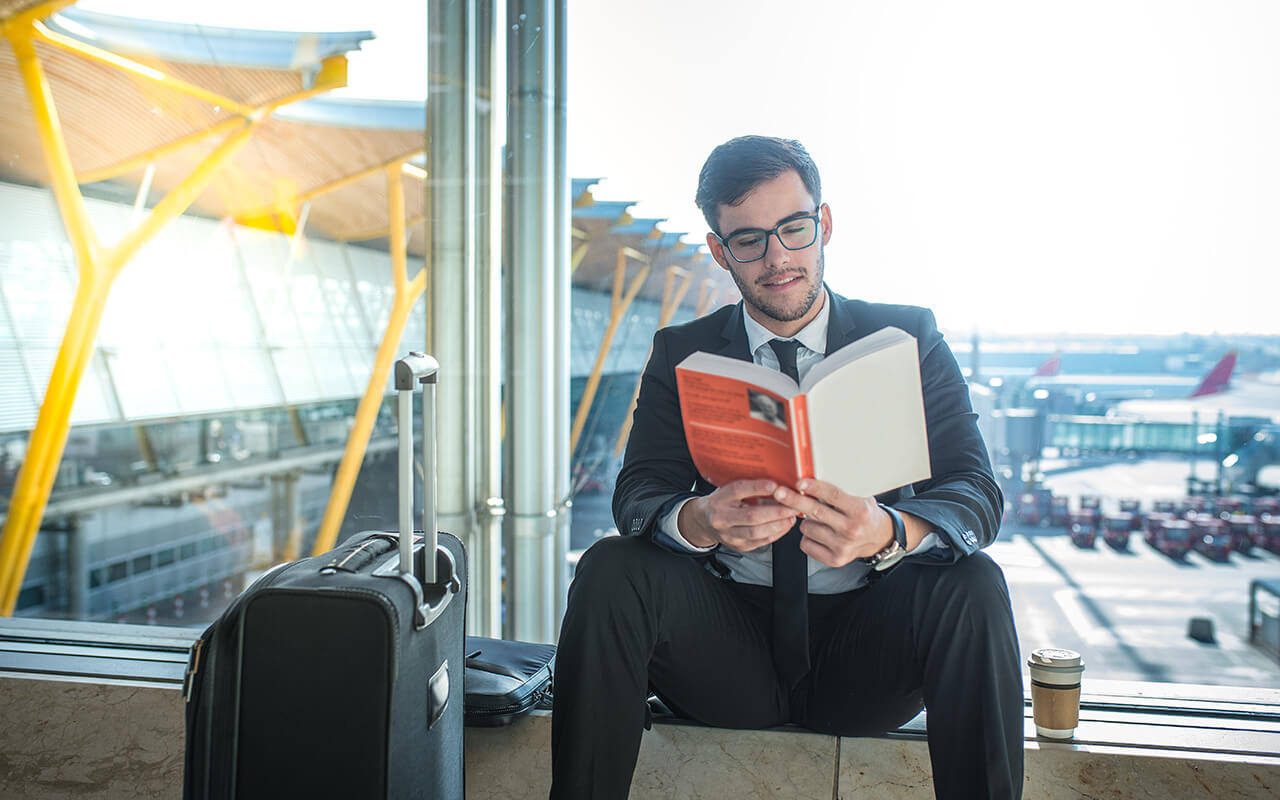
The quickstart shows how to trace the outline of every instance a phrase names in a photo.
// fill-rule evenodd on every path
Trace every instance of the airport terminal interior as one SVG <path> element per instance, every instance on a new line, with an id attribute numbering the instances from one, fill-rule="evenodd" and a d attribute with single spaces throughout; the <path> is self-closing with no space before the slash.
<path id="1" fill-rule="evenodd" d="M 412 350 L 438 358 L 438 527 L 459 535 L 470 554 L 468 633 L 554 643 L 576 560 L 594 541 L 619 534 L 609 503 L 654 331 L 740 300 L 735 284 L 693 232 L 632 212 L 643 197 L 608 197 L 600 177 L 567 174 L 564 3 L 431 3 L 428 101 L 378 100 L 345 95 L 349 57 L 374 38 L 370 31 L 315 33 L 197 26 L 83 10 L 72 0 L 0 0 L 0 631 L 0 677 L 124 686 L 180 686 L 187 644 L 257 577 L 276 564 L 325 552 L 358 531 L 396 530 L 396 399 L 389 376 L 393 361 Z M 1110 687 L 1097 724 L 1141 705 L 1140 725 L 1189 707 L 1242 743 L 1205 748 L 1207 762 L 1241 766 L 1280 782 L 1280 336 L 1267 334 L 987 334 L 943 327 L 964 374 L 1007 506 L 999 539 L 989 550 L 1008 578 L 1023 654 L 1051 645 L 1084 653 L 1088 679 Z M 0 755 L 21 779 L 0 777 L 13 796 L 65 796 L 17 764 L 30 755 Z M 1145 705 L 1125 694 L 1158 683 L 1168 687 Z M 0 706 L 27 708 L 6 688 Z M 1144 751 L 1176 746 L 1174 733 Z"/>

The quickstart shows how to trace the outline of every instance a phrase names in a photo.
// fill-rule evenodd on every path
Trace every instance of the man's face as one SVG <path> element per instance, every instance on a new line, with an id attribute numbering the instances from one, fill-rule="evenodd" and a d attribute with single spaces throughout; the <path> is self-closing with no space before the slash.
<path id="1" fill-rule="evenodd" d="M 770 230 L 784 221 L 797 216 L 820 212 L 818 237 L 811 246 L 798 250 L 787 250 L 775 236 L 770 236 L 767 251 L 762 259 L 746 263 L 737 262 L 715 235 L 708 234 L 707 240 L 713 256 L 719 264 L 730 272 L 744 298 L 747 312 L 771 332 L 784 337 L 794 335 L 818 314 L 822 306 L 822 285 L 824 269 L 823 247 L 829 240 L 832 228 L 830 210 L 825 204 L 819 210 L 796 171 L 787 171 L 754 187 L 739 205 L 719 205 L 719 231 L 726 241 L 736 232 L 748 229 Z"/>

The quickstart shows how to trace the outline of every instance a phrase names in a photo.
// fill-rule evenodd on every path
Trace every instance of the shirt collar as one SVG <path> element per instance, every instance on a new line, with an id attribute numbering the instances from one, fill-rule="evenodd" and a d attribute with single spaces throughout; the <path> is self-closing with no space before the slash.
<path id="1" fill-rule="evenodd" d="M 830 315 L 831 301 L 830 295 L 824 287 L 825 298 L 819 314 L 807 325 L 792 337 L 809 350 L 819 354 L 825 354 L 827 339 L 827 332 Z M 759 347 L 778 337 L 750 316 L 744 308 L 743 316 L 750 352 L 754 354 Z"/>

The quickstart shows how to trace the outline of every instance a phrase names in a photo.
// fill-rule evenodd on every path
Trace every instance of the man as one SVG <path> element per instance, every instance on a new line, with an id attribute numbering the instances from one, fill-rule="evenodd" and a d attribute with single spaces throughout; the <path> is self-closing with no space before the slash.
<path id="1" fill-rule="evenodd" d="M 598 541 L 579 562 L 560 639 L 553 730 L 553 798 L 626 798 L 653 689 L 676 713 L 713 726 L 760 729 L 789 722 L 834 735 L 865 735 L 898 727 L 926 707 L 935 792 L 939 798 L 1020 797 L 1022 778 L 1023 699 L 1018 645 L 1004 575 L 980 549 L 995 539 L 1003 507 L 960 370 L 927 309 L 846 300 L 825 287 L 823 249 L 833 233 L 831 209 L 821 201 L 819 174 L 807 151 L 796 141 L 750 136 L 732 140 L 713 150 L 701 173 L 696 199 L 711 229 L 706 241 L 717 263 L 732 274 L 744 300 L 695 321 L 658 331 L 644 376 L 612 508 L 622 536 Z M 851 496 L 822 481 L 805 479 L 792 488 L 764 480 L 739 480 L 716 488 L 700 476 L 690 458 L 682 427 L 674 367 L 696 350 L 724 354 L 802 376 L 825 354 L 890 324 L 917 337 L 932 471 L 931 479 L 872 498 Z"/>

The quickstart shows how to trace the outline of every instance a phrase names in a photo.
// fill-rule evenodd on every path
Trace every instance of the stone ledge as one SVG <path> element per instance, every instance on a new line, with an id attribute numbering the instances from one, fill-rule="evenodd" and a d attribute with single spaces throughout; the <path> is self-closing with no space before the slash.
<path id="1" fill-rule="evenodd" d="M 180 690 L 171 684 L 139 681 L 92 682 L 0 672 L 0 798 L 180 797 L 182 775 L 183 711 Z M 1280 722 L 1249 710 L 1268 707 L 1269 692 L 1211 688 L 1205 710 L 1186 718 L 1135 710 L 1140 721 L 1084 720 L 1078 741 L 1060 744 L 1028 738 L 1026 800 L 1062 800 L 1104 796 L 1110 798 L 1273 798 L 1280 794 Z M 838 738 L 795 729 L 736 731 L 662 722 L 644 734 L 632 798 L 743 798 L 929 798 L 933 796 L 927 748 L 920 719 L 884 738 Z M 468 799 L 546 798 L 550 779 L 550 714 L 540 711 L 504 729 L 466 729 Z M 1110 696 L 1134 701 L 1142 696 L 1173 699 L 1203 687 L 1160 687 L 1143 683 L 1144 690 Z M 1228 730 L 1213 709 L 1236 709 Z M 1107 733 L 1143 735 L 1121 741 Z M 1172 746 L 1159 744 L 1173 736 Z"/>

